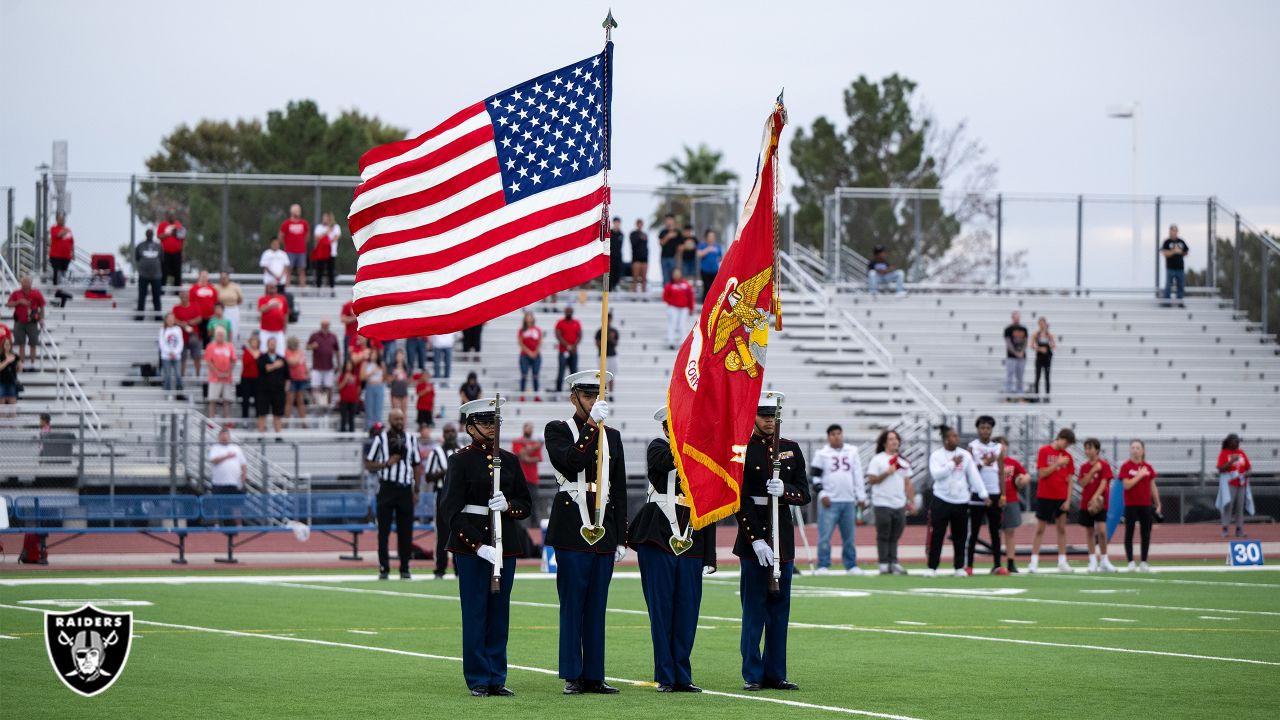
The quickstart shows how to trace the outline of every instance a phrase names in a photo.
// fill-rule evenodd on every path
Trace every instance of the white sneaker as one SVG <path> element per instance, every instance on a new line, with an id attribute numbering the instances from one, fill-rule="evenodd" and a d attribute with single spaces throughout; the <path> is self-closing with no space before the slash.
<path id="1" fill-rule="evenodd" d="M 1100 566 L 1100 571 L 1111 573 L 1118 572 L 1118 569 L 1110 562 L 1109 558 L 1103 557 Z"/>
<path id="2" fill-rule="evenodd" d="M 967 577 L 968 575 L 964 569 L 956 569 L 953 574 L 957 577 Z"/>
<path id="3" fill-rule="evenodd" d="M 1147 573 L 1151 572 L 1151 568 L 1147 562 L 1144 561 L 1139 564 L 1138 569 L 1139 572 Z"/>
<path id="4" fill-rule="evenodd" d="M 1038 562 L 1033 559 L 1029 564 L 1027 569 L 1029 573 L 1034 574 L 1038 573 Z"/>
<path id="5" fill-rule="evenodd" d="M 938 574 L 935 569 L 927 568 L 920 573 L 925 577 L 934 577 Z"/>
<path id="6" fill-rule="evenodd" d="M 846 575 L 861 576 L 865 574 L 865 571 L 861 568 L 855 565 L 846 569 L 845 572 Z"/>
<path id="7" fill-rule="evenodd" d="M 826 575 L 830 574 L 829 568 L 825 567 L 818 567 L 815 571 L 815 575 Z"/>
<path id="8" fill-rule="evenodd" d="M 1074 569 L 1069 565 L 1067 561 L 1063 560 L 1058 563 L 1058 572 L 1065 574 L 1070 574 L 1074 572 Z"/>
<path id="9" fill-rule="evenodd" d="M 907 575 L 908 573 L 902 565 L 895 563 L 891 565 L 891 569 L 894 574 L 901 575 Z"/>
<path id="10" fill-rule="evenodd" d="M 1135 572 L 1137 569 L 1137 564 L 1133 561 L 1129 561 L 1127 567 L 1127 572 Z"/>
<path id="11" fill-rule="evenodd" d="M 1089 573 L 1095 573 L 1099 571 L 1099 566 L 1097 560 L 1093 558 L 1091 558 L 1088 564 L 1087 571 Z"/>

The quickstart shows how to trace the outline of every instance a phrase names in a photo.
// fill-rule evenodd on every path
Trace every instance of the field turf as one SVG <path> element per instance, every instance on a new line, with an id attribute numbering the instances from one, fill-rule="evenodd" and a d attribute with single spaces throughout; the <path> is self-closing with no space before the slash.
<path id="1" fill-rule="evenodd" d="M 148 574 L 123 583 L 113 574 L 38 574 L 46 583 L 17 585 L 18 574 L 0 574 L 0 716 L 16 718 L 467 718 L 515 717 L 704 718 L 784 717 L 1033 718 L 1043 717 L 1274 718 L 1280 703 L 1280 574 L 1268 572 L 1165 572 L 1150 574 L 946 578 L 807 576 L 795 579 L 788 674 L 801 691 L 749 693 L 741 691 L 737 578 L 728 572 L 707 578 L 693 663 L 695 681 L 714 694 L 657 695 L 650 683 L 653 660 L 644 603 L 635 573 L 620 573 L 611 585 L 606 673 L 622 691 L 618 696 L 563 697 L 557 676 L 557 611 L 555 583 L 533 573 L 517 576 L 509 652 L 514 698 L 471 699 L 461 677 L 459 601 L 452 581 L 372 582 L 366 575 L 344 580 L 325 575 L 184 572 Z M 72 693 L 54 676 L 43 645 L 41 609 L 68 610 L 32 600 L 103 600 L 104 609 L 134 611 L 136 637 L 125 672 L 106 693 L 87 700 Z M 112 606 L 109 600 L 145 601 L 148 605 Z"/>

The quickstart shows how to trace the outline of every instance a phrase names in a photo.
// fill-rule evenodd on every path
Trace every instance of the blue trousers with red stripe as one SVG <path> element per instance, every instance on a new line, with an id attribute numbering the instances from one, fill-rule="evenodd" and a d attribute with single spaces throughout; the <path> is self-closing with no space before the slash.
<path id="1" fill-rule="evenodd" d="M 772 572 L 772 567 L 763 567 L 752 558 L 741 558 L 740 595 L 743 618 L 741 632 L 742 675 L 745 682 L 763 683 L 786 680 L 786 650 L 793 562 L 782 562 L 778 594 L 769 593 L 769 582 Z M 761 651 L 761 634 L 765 642 Z"/>

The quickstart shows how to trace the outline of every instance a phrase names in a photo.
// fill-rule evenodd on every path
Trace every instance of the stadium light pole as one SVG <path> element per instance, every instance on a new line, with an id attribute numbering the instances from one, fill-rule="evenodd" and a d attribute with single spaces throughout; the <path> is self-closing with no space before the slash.
<path id="1" fill-rule="evenodd" d="M 1131 124 L 1131 173 L 1132 253 L 1131 276 L 1132 281 L 1136 288 L 1138 281 L 1138 266 L 1141 261 L 1141 249 L 1138 207 L 1138 170 L 1139 166 L 1138 141 L 1140 102 L 1134 101 L 1131 105 L 1123 106 L 1113 106 L 1107 109 L 1107 117 L 1114 119 L 1128 119 Z"/>

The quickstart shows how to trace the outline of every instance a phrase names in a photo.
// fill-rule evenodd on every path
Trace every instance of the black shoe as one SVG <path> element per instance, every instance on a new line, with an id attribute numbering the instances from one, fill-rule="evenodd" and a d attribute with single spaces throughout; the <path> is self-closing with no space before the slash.
<path id="1" fill-rule="evenodd" d="M 687 684 L 678 684 L 674 686 L 675 692 L 698 693 L 703 692 L 702 688 L 694 684 L 691 683 Z"/>
<path id="2" fill-rule="evenodd" d="M 1011 559 L 1007 564 L 1007 569 L 1011 574 L 1015 574 L 1020 573 L 1015 564 Z"/>
<path id="3" fill-rule="evenodd" d="M 578 695 L 583 693 L 583 688 L 581 682 L 570 680 L 565 683 L 563 691 L 563 695 Z"/>
<path id="4" fill-rule="evenodd" d="M 378 580 L 387 580 L 389 577 L 389 571 L 385 570 L 380 570 L 378 576 Z"/>
<path id="5" fill-rule="evenodd" d="M 408 580 L 412 579 L 411 574 L 409 570 L 402 570 L 399 574 L 400 579 L 404 580 Z"/>
<path id="6" fill-rule="evenodd" d="M 766 681 L 764 685 L 767 689 L 788 690 L 799 690 L 798 685 L 792 682 L 785 680 L 779 680 L 777 681 Z"/>
<path id="7" fill-rule="evenodd" d="M 487 687 L 478 687 L 470 689 L 471 696 L 476 697 L 488 697 L 490 693 Z"/>
<path id="8" fill-rule="evenodd" d="M 488 695 L 493 696 L 509 697 L 515 695 L 514 691 L 511 690 L 505 686 L 490 686 L 488 689 Z"/>
<path id="9" fill-rule="evenodd" d="M 445 573 L 436 571 L 437 572 L 433 572 L 433 577 L 438 580 L 443 579 L 444 579 L 445 575 Z"/>
<path id="10" fill-rule="evenodd" d="M 616 694 L 619 692 L 618 688 L 609 685 L 602 681 L 585 681 L 581 683 L 582 691 L 593 694 Z"/>
<path id="11" fill-rule="evenodd" d="M 756 682 L 745 682 L 742 688 L 746 691 L 758 691 L 762 689 L 761 683 Z"/>
<path id="12" fill-rule="evenodd" d="M 658 693 L 670 693 L 674 692 L 673 685 L 659 684 L 656 689 Z"/>

